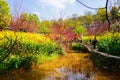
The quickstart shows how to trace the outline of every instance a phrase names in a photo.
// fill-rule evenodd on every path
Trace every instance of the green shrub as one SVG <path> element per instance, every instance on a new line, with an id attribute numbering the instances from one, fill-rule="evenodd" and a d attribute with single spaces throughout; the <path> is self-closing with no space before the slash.
<path id="1" fill-rule="evenodd" d="M 25 68 L 23 69 L 27 69 L 26 70 L 31 68 L 32 62 L 33 61 L 36 59 L 32 56 L 24 56 L 26 57 L 22 57 L 21 65 Z"/>
<path id="2" fill-rule="evenodd" d="M 1 64 L 0 62 L 0 73 L 5 72 L 7 72 L 5 71 L 9 69 L 8 68 L 7 63 L 6 65 L 3 61 Z"/>
<path id="3" fill-rule="evenodd" d="M 21 62 L 19 58 L 12 58 L 8 60 L 7 61 L 8 70 L 11 70 L 20 68 Z"/>
<path id="4" fill-rule="evenodd" d="M 72 43 L 71 48 L 73 50 L 77 50 L 87 52 L 88 50 L 84 47 L 81 45 L 77 43 Z"/>
<path id="5" fill-rule="evenodd" d="M 109 35 L 106 35 L 102 37 L 101 38 L 98 42 L 98 49 L 99 51 L 108 53 L 112 55 L 120 56 L 120 34 L 117 34 L 117 33 L 113 35 L 109 33 Z"/>
<path id="6" fill-rule="evenodd" d="M 23 40 L 23 38 L 19 37 L 21 35 L 17 35 L 13 37 L 5 35 L 7 36 L 3 37 L 4 38 L 0 40 L 0 61 L 5 57 L 5 58 L 0 64 L 0 71 L 3 72 L 11 70 L 18 69 L 22 67 L 25 69 L 29 69 L 33 64 L 37 64 L 37 62 L 42 62 L 55 58 L 53 57 L 57 57 L 57 54 L 62 54 L 63 52 L 63 48 L 60 47 L 58 48 L 56 43 L 54 42 L 39 42 L 31 40 Z M 8 54 L 8 55 L 6 58 L 5 56 L 7 55 Z M 47 58 L 48 59 L 43 59 L 43 58 Z M 42 61 L 37 61 L 40 60 Z M 7 53 L 9 52 L 9 54 Z"/>
<path id="7" fill-rule="evenodd" d="M 82 47 L 80 44 L 76 43 L 72 43 L 71 48 L 73 50 L 80 50 Z"/>
<path id="8" fill-rule="evenodd" d="M 98 44 L 97 42 L 97 47 L 99 51 L 107 53 L 113 55 L 120 56 L 120 33 L 106 33 L 106 34 L 101 36 L 97 36 Z M 91 39 L 93 42 L 94 36 L 87 36 L 89 37 L 85 36 L 83 39 L 83 43 L 87 43 L 85 44 L 90 45 L 92 46 L 90 42 Z"/>

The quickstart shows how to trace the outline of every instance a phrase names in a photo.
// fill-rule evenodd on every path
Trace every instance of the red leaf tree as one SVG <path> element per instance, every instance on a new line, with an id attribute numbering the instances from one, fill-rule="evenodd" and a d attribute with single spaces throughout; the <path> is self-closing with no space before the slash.
<path id="1" fill-rule="evenodd" d="M 20 17 L 15 17 L 13 16 L 11 20 L 10 27 L 11 30 L 18 31 L 31 32 L 36 32 L 36 30 L 37 30 L 39 25 L 38 22 L 39 21 L 36 15 L 35 14 L 31 14 L 29 15 L 25 13 L 23 13 L 23 15 L 22 13 Z"/>
<path id="2" fill-rule="evenodd" d="M 66 50 L 68 50 L 70 45 L 75 38 L 75 34 L 72 27 L 66 27 L 65 23 L 66 24 L 64 21 L 58 22 L 60 21 L 54 21 L 53 28 L 51 36 L 52 39 L 58 43 L 58 47 L 63 46 L 64 46 Z"/>

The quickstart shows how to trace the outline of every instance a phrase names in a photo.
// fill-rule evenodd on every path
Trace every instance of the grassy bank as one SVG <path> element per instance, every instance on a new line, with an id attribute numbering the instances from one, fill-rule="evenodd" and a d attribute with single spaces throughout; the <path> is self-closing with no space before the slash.
<path id="1" fill-rule="evenodd" d="M 0 57 L 0 72 L 3 72 L 15 69 L 18 69 L 22 67 L 25 69 L 27 69 L 31 67 L 31 65 L 34 65 L 42 63 L 46 61 L 51 60 L 57 57 L 58 55 L 63 53 L 63 49 L 59 47 L 57 47 L 57 43 L 54 42 L 44 35 L 38 34 L 27 33 L 21 32 L 5 31 L 1 31 L 0 34 L 0 54 L 1 52 Z"/>
<path id="2" fill-rule="evenodd" d="M 101 36 L 97 36 L 97 41 L 98 39 L 97 46 L 98 51 L 110 54 L 110 55 L 119 56 L 120 56 L 120 33 L 113 33 L 115 34 L 111 33 L 106 33 L 106 34 Z M 94 53 L 89 54 L 91 55 L 91 58 L 95 64 L 99 67 L 103 69 L 106 69 L 110 71 L 120 71 L 120 66 L 119 68 L 120 64 L 120 60 L 119 59 L 111 58 L 98 54 Z M 83 43 L 89 45 L 93 46 L 92 43 L 92 42 L 94 38 L 94 36 L 85 36 L 83 39 Z M 77 44 L 73 45 L 73 50 L 74 48 L 77 49 L 81 49 L 82 51 L 82 49 L 81 45 Z"/>
<path id="3" fill-rule="evenodd" d="M 97 36 L 98 44 L 97 42 L 97 47 L 99 51 L 107 53 L 112 55 L 119 56 L 120 56 L 120 33 L 113 33 L 115 34 L 111 33 L 106 33 L 106 34 L 101 36 Z M 94 36 L 86 36 L 83 38 L 83 42 L 87 44 L 92 46 L 92 41 L 94 40 Z"/>

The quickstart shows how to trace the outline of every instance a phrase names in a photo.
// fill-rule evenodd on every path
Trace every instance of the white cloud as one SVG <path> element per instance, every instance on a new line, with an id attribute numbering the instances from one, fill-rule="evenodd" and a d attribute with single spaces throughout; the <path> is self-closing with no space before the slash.
<path id="1" fill-rule="evenodd" d="M 40 16 L 40 13 L 38 12 L 32 12 L 38 16 Z"/>
<path id="2" fill-rule="evenodd" d="M 72 4 L 76 1 L 74 0 L 39 0 L 41 4 L 49 5 L 53 7 L 61 9 L 65 9 L 66 8 L 66 4 Z"/>

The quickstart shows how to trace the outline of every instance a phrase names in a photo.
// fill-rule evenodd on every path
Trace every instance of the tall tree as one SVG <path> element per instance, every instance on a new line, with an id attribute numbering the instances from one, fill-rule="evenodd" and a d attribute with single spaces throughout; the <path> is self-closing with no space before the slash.
<path id="1" fill-rule="evenodd" d="M 39 32 L 37 30 L 39 26 L 40 22 L 38 16 L 36 14 L 32 14 L 22 13 L 20 17 L 16 18 L 14 21 L 14 18 L 11 22 L 11 26 L 10 26 L 13 30 L 18 31 L 31 32 Z"/>
<path id="2" fill-rule="evenodd" d="M 41 33 L 48 33 L 46 32 L 50 31 L 50 29 L 49 27 L 51 27 L 52 26 L 50 22 L 51 21 L 45 20 L 41 22 L 39 28 L 40 28 L 39 31 Z M 49 28 L 49 29 L 48 31 L 48 28 Z"/>
<path id="3" fill-rule="evenodd" d="M 69 19 L 65 19 L 67 20 L 64 20 L 66 28 L 67 27 L 74 27 L 75 26 L 74 23 L 75 25 L 75 20 Z"/>
<path id="4" fill-rule="evenodd" d="M 97 20 L 101 20 L 103 23 L 106 19 L 106 9 L 104 8 L 99 8 L 97 12 L 96 17 Z M 111 13 L 107 12 L 109 18 L 110 15 L 110 14 Z"/>
<path id="5" fill-rule="evenodd" d="M 113 6 L 110 12 L 111 14 L 112 20 L 119 20 L 120 16 L 120 15 L 118 7 L 114 6 Z"/>
<path id="6" fill-rule="evenodd" d="M 86 26 L 90 26 L 88 25 L 92 24 L 93 20 L 94 19 L 92 14 L 88 12 L 87 13 L 85 16 L 85 20 L 84 18 Z"/>
<path id="7" fill-rule="evenodd" d="M 79 36 L 82 34 L 86 34 L 86 30 L 85 27 L 84 27 L 80 25 L 78 26 L 80 27 L 76 27 L 74 30 L 75 33 Z"/>
<path id="8" fill-rule="evenodd" d="M 2 28 L 8 27 L 8 26 L 10 22 L 10 16 L 9 12 L 10 10 L 8 5 L 6 1 L 4 0 L 0 0 L 0 29 L 4 29 Z"/>

